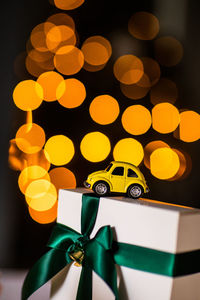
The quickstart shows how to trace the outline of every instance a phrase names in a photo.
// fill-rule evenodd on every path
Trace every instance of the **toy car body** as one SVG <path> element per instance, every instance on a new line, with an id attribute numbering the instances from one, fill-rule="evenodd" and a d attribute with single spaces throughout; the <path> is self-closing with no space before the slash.
<path id="1" fill-rule="evenodd" d="M 100 196 L 104 196 L 111 192 L 122 193 L 126 193 L 130 197 L 136 199 L 140 198 L 143 194 L 149 192 L 149 189 L 147 185 L 144 177 L 139 168 L 129 163 L 114 161 L 112 161 L 105 170 L 98 171 L 90 174 L 84 184 L 85 187 L 93 190 L 96 194 Z"/>

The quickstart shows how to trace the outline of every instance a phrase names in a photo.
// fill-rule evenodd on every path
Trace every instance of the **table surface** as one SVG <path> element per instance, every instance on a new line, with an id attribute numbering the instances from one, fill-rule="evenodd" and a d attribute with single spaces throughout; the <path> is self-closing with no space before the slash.
<path id="1" fill-rule="evenodd" d="M 0 269 L 0 287 L 1 285 L 0 292 L 0 300 L 20 300 L 21 298 L 21 290 L 23 283 L 25 277 L 27 273 L 27 270 L 18 270 L 4 269 Z M 45 300 L 49 300 L 50 288 L 50 283 L 48 283 L 41 287 L 39 291 L 37 291 L 28 299 L 32 300 L 36 300 L 40 299 Z"/>

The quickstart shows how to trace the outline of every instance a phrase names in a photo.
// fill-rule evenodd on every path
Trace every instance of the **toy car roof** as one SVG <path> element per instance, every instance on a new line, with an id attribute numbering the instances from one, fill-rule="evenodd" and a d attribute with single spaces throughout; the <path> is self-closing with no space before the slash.
<path id="1" fill-rule="evenodd" d="M 112 164 L 119 165 L 123 165 L 121 164 L 125 165 L 124 164 L 130 167 L 133 167 L 139 169 L 138 167 L 130 163 L 125 162 L 121 161 L 111 161 Z"/>

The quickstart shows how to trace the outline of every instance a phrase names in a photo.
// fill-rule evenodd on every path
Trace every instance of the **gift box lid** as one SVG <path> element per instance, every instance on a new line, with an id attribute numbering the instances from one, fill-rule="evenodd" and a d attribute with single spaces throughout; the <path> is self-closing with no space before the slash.
<path id="1" fill-rule="evenodd" d="M 137 245 L 167 252 L 176 253 L 200 249 L 200 236 L 199 232 L 200 224 L 200 210 L 187 207 L 183 207 L 176 205 L 170 205 L 147 199 L 134 200 L 126 197 L 102 197 L 100 200 L 98 213 L 95 226 L 91 237 L 93 237 L 101 226 L 110 225 L 114 230 L 115 237 L 119 242 Z M 89 192 L 85 189 L 80 188 L 71 190 L 59 190 L 58 215 L 57 222 L 68 226 L 79 232 L 81 230 L 80 226 L 82 199 L 82 194 Z"/>

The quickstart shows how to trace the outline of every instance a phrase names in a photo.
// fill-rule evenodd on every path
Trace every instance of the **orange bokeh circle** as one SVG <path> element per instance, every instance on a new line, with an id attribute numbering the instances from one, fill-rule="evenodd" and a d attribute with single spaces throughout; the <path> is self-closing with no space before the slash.
<path id="1" fill-rule="evenodd" d="M 138 82 L 142 77 L 144 73 L 144 69 L 142 61 L 137 57 L 133 55 L 125 55 L 120 57 L 115 61 L 114 68 L 113 70 L 114 74 L 118 81 L 125 84 L 133 84 Z"/>
<path id="2" fill-rule="evenodd" d="M 135 135 L 140 135 L 146 133 L 149 129 L 151 125 L 151 115 L 148 109 L 141 105 L 131 105 L 133 106 L 129 106 L 124 112 L 122 116 L 122 125 L 125 130 L 129 133 Z"/>
<path id="3" fill-rule="evenodd" d="M 60 84 L 57 89 L 56 93 L 58 102 L 63 106 L 67 108 L 74 108 L 79 106 L 82 104 L 86 97 L 86 91 L 85 87 L 83 83 L 77 79 L 73 78 L 69 78 L 60 83 Z"/>
<path id="4" fill-rule="evenodd" d="M 38 77 L 37 82 L 42 86 L 44 94 L 44 100 L 48 102 L 51 102 L 57 100 L 57 97 L 56 92 L 58 87 L 60 83 L 64 81 L 64 80 L 63 76 L 58 73 L 54 71 L 51 71 L 43 73 Z"/>
<path id="5" fill-rule="evenodd" d="M 76 36 L 74 31 L 71 27 L 64 25 L 60 25 L 56 26 L 55 24 L 55 26 L 51 28 L 48 32 L 46 36 L 46 44 L 49 51 L 56 53 L 56 52 L 60 47 L 68 45 L 75 45 L 76 43 Z"/>
<path id="6" fill-rule="evenodd" d="M 200 116 L 197 112 L 187 110 L 189 111 L 184 111 L 180 113 L 180 122 L 178 130 L 180 139 L 185 142 L 192 142 L 196 141 L 200 139 Z"/>
<path id="7" fill-rule="evenodd" d="M 89 38 L 83 43 L 83 44 L 81 49 L 83 53 L 85 60 L 85 62 L 89 64 L 90 65 L 95 66 L 104 65 L 109 59 L 112 53 L 112 48 L 110 42 L 105 38 L 101 36 L 93 36 Z"/>
<path id="8" fill-rule="evenodd" d="M 30 124 L 25 124 L 21 126 L 18 130 L 16 134 L 16 142 L 19 149 L 26 153 L 30 154 L 35 153 L 41 150 L 45 142 L 45 133 L 43 129 L 38 125 L 34 123 L 28 123 Z"/>
<path id="9" fill-rule="evenodd" d="M 43 224 L 47 224 L 51 223 L 55 221 L 57 217 L 57 212 L 58 202 L 56 201 L 52 208 L 48 209 L 49 210 L 39 211 L 32 209 L 34 208 L 28 207 L 29 213 L 32 219 L 38 223 Z"/>
<path id="10" fill-rule="evenodd" d="M 89 108 L 89 112 L 91 117 L 95 122 L 100 124 L 102 125 L 106 125 L 114 122 L 117 118 L 120 112 L 119 105 L 116 99 L 109 95 L 102 95 L 95 97 L 91 103 Z"/>
<path id="11" fill-rule="evenodd" d="M 54 3 L 57 8 L 64 10 L 72 10 L 80 6 L 84 3 L 85 0 L 54 0 Z"/>
<path id="12" fill-rule="evenodd" d="M 152 14 L 151 13 L 142 11 L 143 12 L 137 12 L 133 14 L 129 21 L 128 25 L 128 29 L 131 35 L 132 35 L 136 38 L 143 40 L 151 40 L 155 38 L 159 31 L 159 22 L 157 18 L 157 17 Z"/>
<path id="13" fill-rule="evenodd" d="M 55 55 L 54 60 L 54 64 L 56 69 L 61 73 L 65 75 L 72 75 L 77 73 L 80 71 L 84 64 L 84 57 L 82 51 L 74 46 L 70 45 L 66 46 L 64 46 L 58 49 L 58 50 Z"/>
<path id="14" fill-rule="evenodd" d="M 72 189 L 76 188 L 76 179 L 74 173 L 68 169 L 64 167 L 57 167 L 59 168 L 55 168 L 50 171 L 49 174 L 51 181 L 54 185 L 56 187 L 57 191 L 60 189 Z"/>
<path id="15" fill-rule="evenodd" d="M 160 133 L 164 134 L 172 132 L 178 127 L 180 121 L 180 117 L 178 109 L 173 105 L 169 103 L 163 102 L 165 103 L 160 103 L 154 106 L 154 107 L 152 110 L 152 125 L 153 129 Z"/>
<path id="16" fill-rule="evenodd" d="M 161 78 L 156 85 L 155 85 L 151 88 L 150 95 L 150 100 L 153 105 L 164 102 L 168 102 L 172 104 L 174 104 L 178 97 L 178 90 L 176 85 L 172 80 L 165 78 Z"/>
<path id="17" fill-rule="evenodd" d="M 183 47 L 181 43 L 176 39 L 175 38 L 170 36 L 165 36 L 167 37 L 162 37 L 158 38 L 155 42 L 155 56 L 158 62 L 162 65 L 167 67 L 171 67 L 177 65 L 181 60 L 183 56 Z"/>

